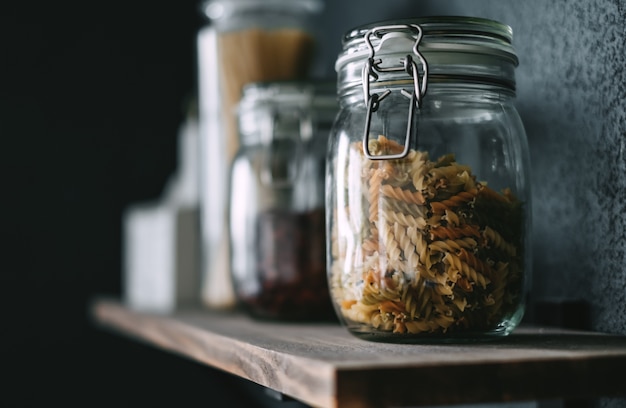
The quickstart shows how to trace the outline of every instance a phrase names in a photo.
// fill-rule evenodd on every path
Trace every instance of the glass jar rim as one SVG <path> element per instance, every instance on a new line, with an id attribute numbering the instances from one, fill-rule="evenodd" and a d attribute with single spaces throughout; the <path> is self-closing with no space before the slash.
<path id="1" fill-rule="evenodd" d="M 288 106 L 311 105 L 315 107 L 326 108 L 332 108 L 338 106 L 336 91 L 336 81 L 323 79 L 311 80 L 262 81 L 249 83 L 245 85 L 242 91 L 242 97 L 237 110 L 252 108 L 260 104 L 271 105 L 287 104 Z"/>
<path id="2" fill-rule="evenodd" d="M 361 25 L 346 32 L 342 39 L 343 52 L 338 56 L 335 67 L 338 72 L 345 65 L 353 61 L 368 58 L 370 51 L 365 36 L 373 29 L 386 26 L 418 25 L 422 31 L 422 36 L 419 47 L 420 51 L 427 52 L 443 52 L 473 54 L 485 54 L 508 60 L 517 67 L 519 61 L 512 43 L 513 31 L 510 26 L 491 19 L 461 16 L 430 16 L 377 22 Z M 369 37 L 374 48 L 380 43 L 381 39 L 376 36 Z"/>
<path id="3" fill-rule="evenodd" d="M 201 6 L 202 12 L 211 20 L 218 20 L 230 17 L 238 13 L 270 8 L 274 8 L 283 12 L 296 12 L 318 13 L 323 9 L 324 3 L 320 0 L 205 0 Z"/>
<path id="4" fill-rule="evenodd" d="M 317 140 L 327 135 L 314 131 L 319 120 L 334 120 L 336 114 L 339 109 L 339 102 L 336 94 L 335 81 L 321 79 L 252 82 L 245 85 L 242 92 L 242 96 L 236 108 L 236 112 L 240 124 L 239 133 L 241 144 L 252 145 L 266 142 L 271 139 L 298 138 L 305 140 Z M 287 115 L 300 121 L 300 132 L 291 132 L 281 136 L 274 131 L 274 119 L 281 115 Z M 262 135 L 271 135 L 271 137 L 262 137 Z"/>

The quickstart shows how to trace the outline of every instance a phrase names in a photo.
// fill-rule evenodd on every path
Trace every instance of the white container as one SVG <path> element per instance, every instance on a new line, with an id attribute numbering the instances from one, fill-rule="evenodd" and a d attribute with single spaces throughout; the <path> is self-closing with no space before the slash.
<path id="1" fill-rule="evenodd" d="M 128 207 L 123 214 L 123 250 L 124 302 L 133 309 L 158 313 L 169 313 L 180 307 L 198 304 L 200 296 L 200 250 L 198 168 L 197 152 L 198 148 L 198 128 L 196 118 L 190 119 L 181 126 L 179 133 L 179 168 L 167 185 L 163 197 L 153 202 L 135 204 Z"/>

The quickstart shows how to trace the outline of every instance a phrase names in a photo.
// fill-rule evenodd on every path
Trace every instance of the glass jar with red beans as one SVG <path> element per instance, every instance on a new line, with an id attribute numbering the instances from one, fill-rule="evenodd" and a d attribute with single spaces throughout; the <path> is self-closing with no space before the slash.
<path id="1" fill-rule="evenodd" d="M 334 82 L 289 81 L 247 84 L 238 108 L 240 148 L 232 164 L 230 184 L 230 210 L 229 214 L 232 279 L 239 306 L 255 318 L 298 321 L 335 319 L 327 283 L 325 249 L 325 163 L 328 136 L 338 108 Z"/>

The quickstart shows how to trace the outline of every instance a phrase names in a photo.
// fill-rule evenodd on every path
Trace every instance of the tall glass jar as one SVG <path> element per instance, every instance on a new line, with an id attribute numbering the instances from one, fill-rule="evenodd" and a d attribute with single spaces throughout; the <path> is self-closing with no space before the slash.
<path id="1" fill-rule="evenodd" d="M 529 161 L 526 134 L 514 105 L 516 56 L 510 27 L 491 20 L 462 17 L 439 17 L 377 23 L 356 28 L 344 35 L 343 50 L 336 62 L 340 108 L 329 145 L 327 204 L 327 255 L 331 295 L 338 316 L 352 334 L 370 341 L 408 342 L 482 339 L 510 334 L 523 317 L 530 275 L 530 210 Z"/>
<path id="2" fill-rule="evenodd" d="M 238 110 L 240 137 L 240 148 L 232 164 L 230 202 L 231 268 L 236 297 L 240 305 L 254 317 L 281 320 L 325 320 L 334 319 L 326 277 L 325 241 L 325 166 L 328 136 L 338 108 L 334 82 L 271 82 L 246 85 Z"/>
<path id="3" fill-rule="evenodd" d="M 202 11 L 208 19 L 208 24 L 198 32 L 198 70 L 200 142 L 201 191 L 202 275 L 202 302 L 211 308 L 228 308 L 234 306 L 235 298 L 230 279 L 228 256 L 228 226 L 225 221 L 228 208 L 227 193 L 228 173 L 239 143 L 236 110 L 244 85 L 252 82 L 302 79 L 307 77 L 315 49 L 312 18 L 322 9 L 322 0 L 207 0 L 202 2 Z"/>

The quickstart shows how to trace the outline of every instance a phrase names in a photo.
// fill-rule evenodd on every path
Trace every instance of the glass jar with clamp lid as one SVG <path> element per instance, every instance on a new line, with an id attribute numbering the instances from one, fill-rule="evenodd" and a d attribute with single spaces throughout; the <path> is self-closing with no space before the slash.
<path id="1" fill-rule="evenodd" d="M 492 20 L 463 17 L 433 17 L 371 24 L 348 31 L 343 40 L 343 49 L 336 62 L 340 110 L 331 135 L 328 168 L 327 213 L 327 254 L 331 295 L 338 316 L 352 334 L 367 340 L 397 342 L 474 340 L 508 335 L 519 323 L 524 313 L 530 273 L 530 211 L 529 160 L 525 130 L 513 103 L 515 95 L 515 69 L 518 64 L 510 27 Z"/>

